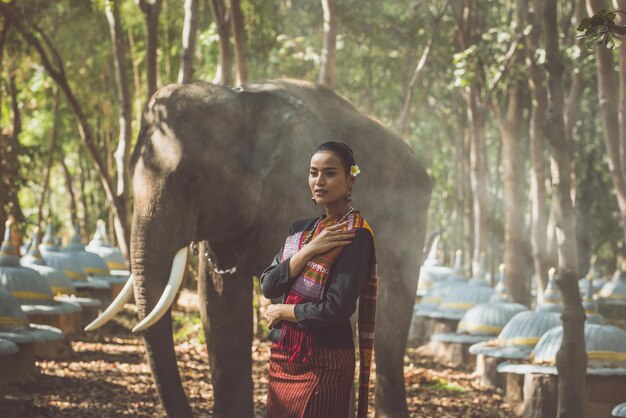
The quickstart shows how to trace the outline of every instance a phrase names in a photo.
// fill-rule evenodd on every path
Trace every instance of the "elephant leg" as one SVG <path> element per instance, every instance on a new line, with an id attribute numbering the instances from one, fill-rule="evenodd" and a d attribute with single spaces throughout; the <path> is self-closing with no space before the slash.
<path id="1" fill-rule="evenodd" d="M 224 274 L 221 283 L 214 283 L 211 274 L 207 274 L 207 263 L 204 257 L 199 257 L 199 273 L 198 292 L 200 300 L 200 310 L 208 349 L 214 395 L 214 405 L 213 418 L 245 418 L 254 416 L 253 402 L 252 365 L 251 351 L 253 335 L 252 312 L 252 278 L 242 273 Z M 200 254 L 205 253 L 201 245 Z"/>
<path id="2" fill-rule="evenodd" d="M 396 259 L 392 268 L 384 270 L 387 281 L 383 276 L 379 281 L 377 304 L 375 341 L 376 379 L 375 397 L 376 415 L 379 418 L 391 418 L 408 417 L 403 369 L 404 358 L 408 334 L 415 298 L 419 265 L 412 272 L 408 265 Z M 416 277 L 412 281 L 408 277 Z"/>

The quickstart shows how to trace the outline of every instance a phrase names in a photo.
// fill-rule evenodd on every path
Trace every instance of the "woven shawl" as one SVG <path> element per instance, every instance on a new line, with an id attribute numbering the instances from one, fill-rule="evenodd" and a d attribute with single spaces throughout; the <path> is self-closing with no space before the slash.
<path id="1" fill-rule="evenodd" d="M 377 284 L 377 268 L 375 250 L 373 246 L 370 261 L 370 267 L 368 277 L 359 298 L 358 311 L 359 358 L 360 368 L 359 373 L 358 418 L 367 418 L 368 405 L 369 381 L 373 350 Z M 285 303 L 294 304 L 309 302 L 320 302 L 324 296 L 328 279 L 333 265 L 343 248 L 341 245 L 323 254 L 317 255 L 307 262 L 303 270 L 295 280 L 286 298 Z M 281 334 L 278 346 L 290 354 L 290 361 L 298 360 L 304 362 L 313 354 L 312 331 L 300 329 L 294 322 L 283 321 L 281 328 Z M 281 260 L 286 260 L 300 250 L 309 231 L 301 231 L 286 238 Z M 362 216 L 356 211 L 349 214 L 346 219 L 348 223 L 346 229 L 366 228 L 374 236 L 371 228 Z M 316 228 L 312 233 L 312 240 L 325 228 L 337 223 L 337 217 L 329 217 L 319 222 Z"/>

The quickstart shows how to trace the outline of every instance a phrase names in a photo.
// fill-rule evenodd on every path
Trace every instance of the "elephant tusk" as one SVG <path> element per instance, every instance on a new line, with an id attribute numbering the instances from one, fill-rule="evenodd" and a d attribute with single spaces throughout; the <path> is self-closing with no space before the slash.
<path id="1" fill-rule="evenodd" d="M 131 274 L 123 288 L 106 310 L 102 313 L 94 320 L 83 329 L 86 331 L 92 331 L 98 329 L 112 319 L 123 307 L 126 302 L 128 302 L 133 295 L 134 281 L 134 276 Z"/>
<path id="2" fill-rule="evenodd" d="M 186 246 L 178 251 L 173 260 L 172 266 L 168 282 L 161 297 L 152 311 L 138 324 L 133 328 L 132 332 L 144 331 L 158 321 L 162 317 L 172 304 L 182 283 L 184 275 L 184 269 L 186 265 L 188 252 L 188 247 Z"/>

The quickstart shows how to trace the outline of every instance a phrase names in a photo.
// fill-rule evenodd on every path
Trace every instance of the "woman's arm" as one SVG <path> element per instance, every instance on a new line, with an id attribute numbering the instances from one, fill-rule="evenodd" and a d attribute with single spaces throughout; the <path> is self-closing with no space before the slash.
<path id="1" fill-rule="evenodd" d="M 373 247 L 373 239 L 371 233 L 365 229 L 359 229 L 351 244 L 344 248 L 337 259 L 331 270 L 327 291 L 323 299 L 319 302 L 313 302 L 297 304 L 294 309 L 294 319 L 298 324 L 299 328 L 304 329 L 325 326 L 349 319 L 356 309 L 356 304 L 370 272 L 370 259 Z"/>
<path id="2" fill-rule="evenodd" d="M 300 274 L 308 261 L 316 255 L 324 253 L 333 248 L 349 244 L 351 239 L 355 234 L 353 230 L 349 231 L 343 231 L 342 228 L 346 226 L 348 222 L 343 222 L 324 229 L 315 239 L 305 245 L 293 256 L 281 262 L 283 247 L 279 250 L 270 266 L 263 272 L 260 278 L 263 295 L 267 298 L 277 298 L 282 296 L 289 290 L 294 278 Z M 292 235 L 293 225 L 288 234 Z"/>

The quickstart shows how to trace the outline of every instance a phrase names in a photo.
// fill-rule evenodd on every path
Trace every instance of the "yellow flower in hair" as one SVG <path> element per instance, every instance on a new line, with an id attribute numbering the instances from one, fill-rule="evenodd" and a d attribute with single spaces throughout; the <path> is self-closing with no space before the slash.
<path id="1" fill-rule="evenodd" d="M 358 175 L 360 173 L 360 169 L 359 169 L 358 165 L 352 165 L 350 169 L 350 175 L 354 177 Z"/>

